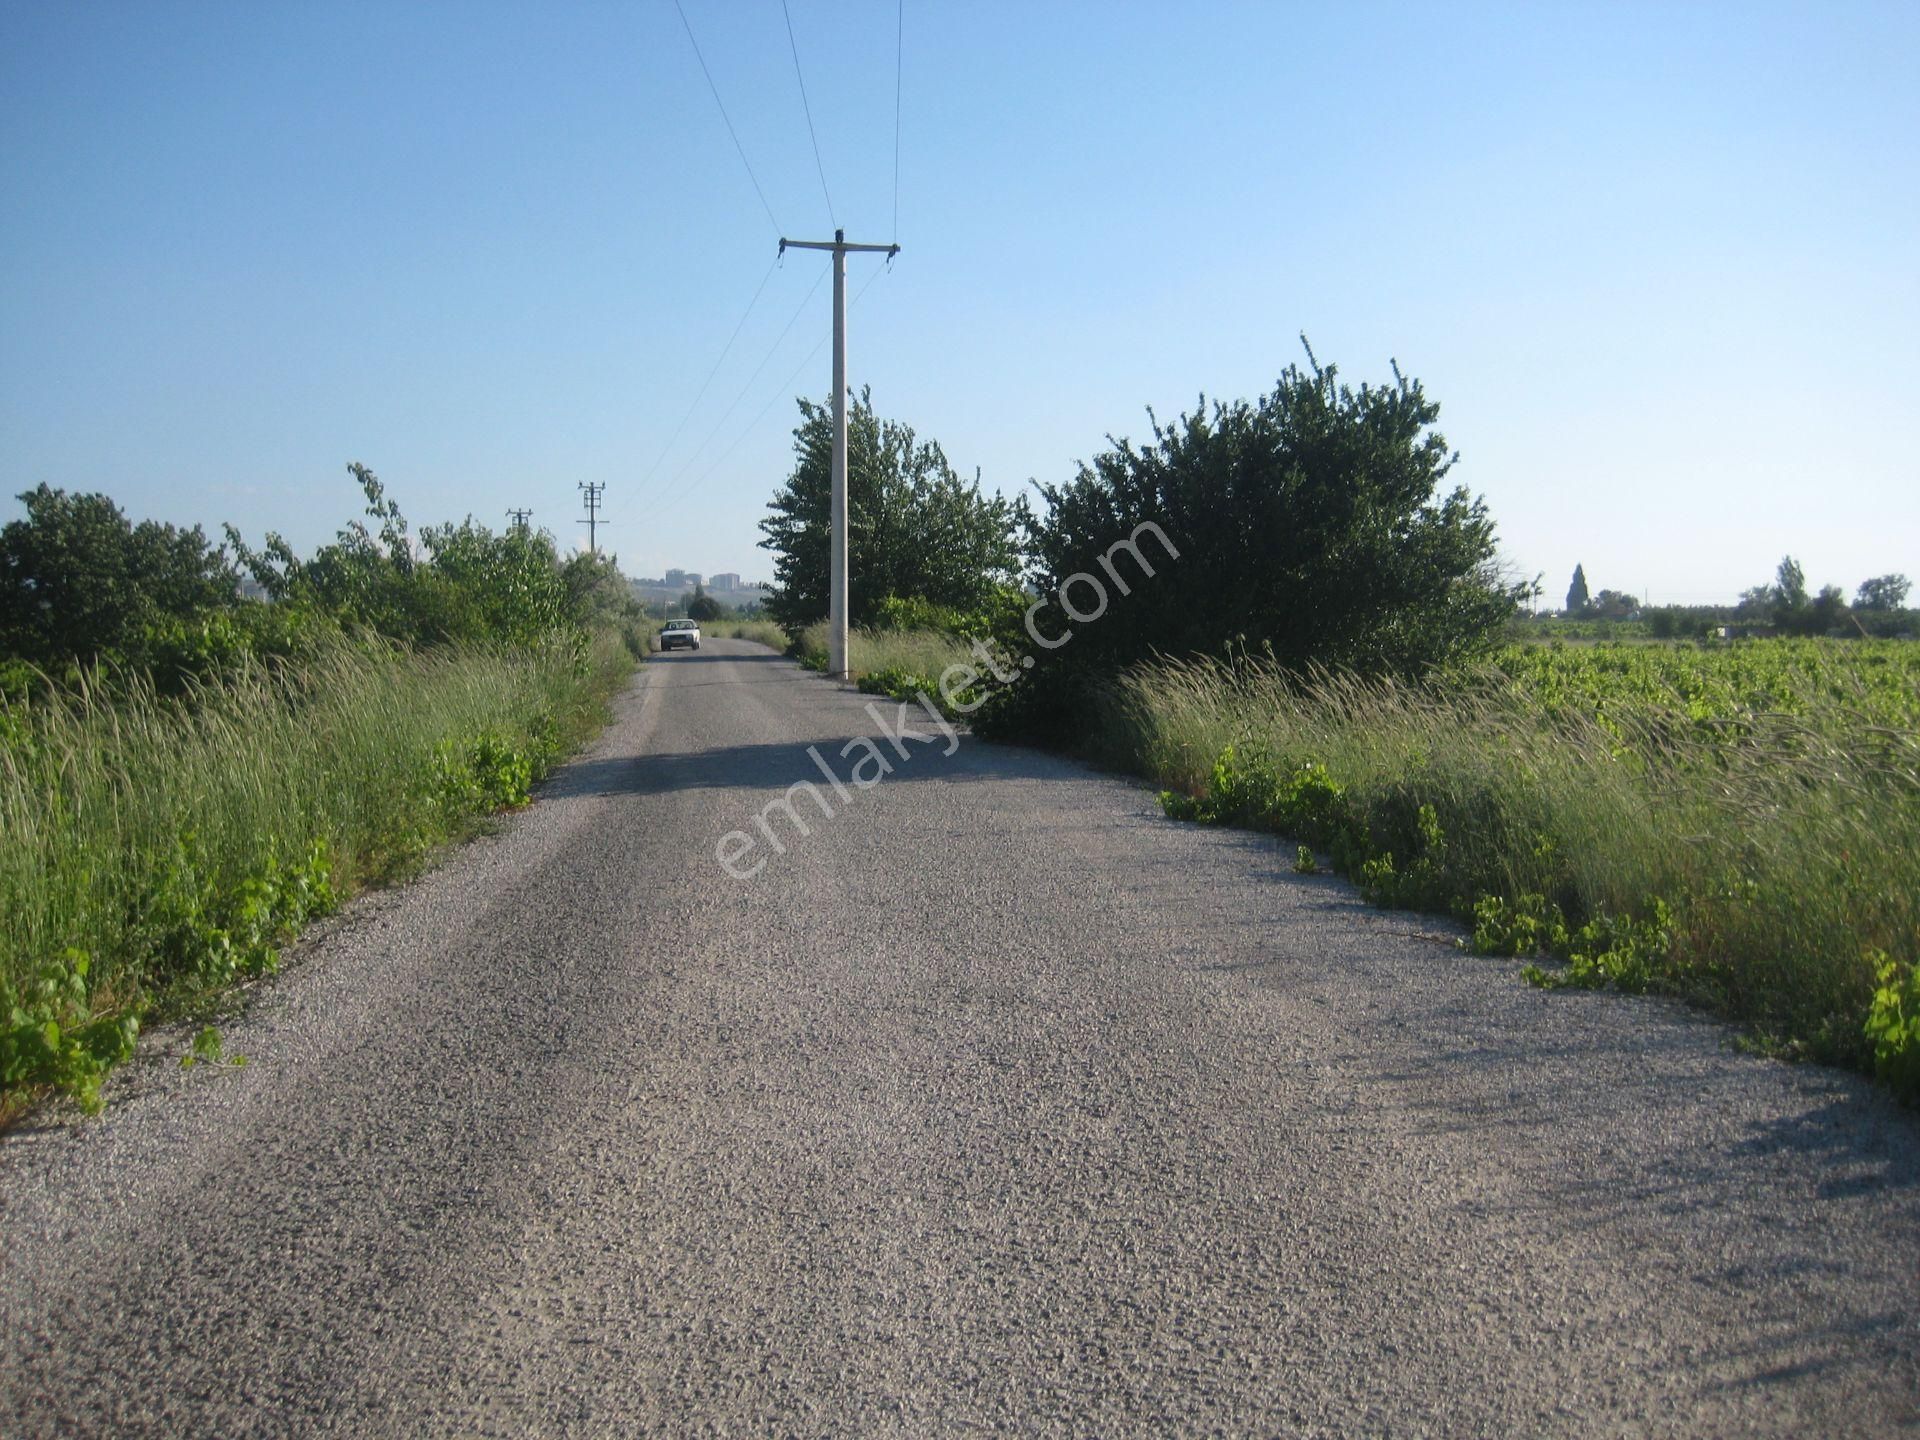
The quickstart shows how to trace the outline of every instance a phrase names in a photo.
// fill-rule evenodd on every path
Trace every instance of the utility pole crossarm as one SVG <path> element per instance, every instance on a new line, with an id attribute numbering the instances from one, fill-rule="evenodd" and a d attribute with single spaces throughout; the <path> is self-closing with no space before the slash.
<path id="1" fill-rule="evenodd" d="M 590 554 L 597 557 L 597 525 L 604 522 L 599 518 L 599 511 L 606 486 L 604 482 L 579 482 L 577 487 L 582 493 L 587 515 L 583 518 L 589 526 L 589 542 Z"/>
<path id="2" fill-rule="evenodd" d="M 790 240 L 783 237 L 780 241 L 781 254 L 788 248 L 843 252 L 884 253 L 891 257 L 898 254 L 902 248 L 897 244 L 879 244 L 849 243 L 842 241 L 802 241 Z"/>

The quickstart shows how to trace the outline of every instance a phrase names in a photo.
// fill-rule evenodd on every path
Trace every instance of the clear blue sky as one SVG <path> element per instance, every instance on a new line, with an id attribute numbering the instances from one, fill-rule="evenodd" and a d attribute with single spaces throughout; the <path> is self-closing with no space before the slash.
<path id="1" fill-rule="evenodd" d="M 1920 568 L 1920 453 L 1912 439 L 1920 377 L 1920 6 L 907 4 L 897 260 L 852 311 L 852 379 L 995 488 L 1066 477 L 1077 459 L 1207 395 L 1251 396 L 1299 356 L 1298 332 L 1353 379 L 1384 377 L 1394 357 L 1440 401 L 1460 480 L 1490 499 L 1510 562 L 1560 597 L 1576 560 L 1602 585 L 1680 601 L 1729 598 L 1794 552 L 1814 585 Z M 8 496 L 39 482 L 109 492 L 135 515 L 283 533 L 310 548 L 354 511 L 348 459 L 379 470 L 416 524 L 523 506 L 573 544 L 579 480 L 605 481 L 611 542 L 628 570 L 771 571 L 755 523 L 790 462 L 794 393 L 827 395 L 829 310 L 820 257 L 789 254 L 676 442 L 665 448 L 772 261 L 778 235 L 741 164 L 670 0 L 613 5 L 13 3 L 0 9 L 0 473 Z M 789 0 L 835 212 L 853 239 L 884 241 L 894 232 L 895 5 Z M 797 238 L 831 231 L 778 0 L 686 3 L 696 35 L 779 226 Z"/>

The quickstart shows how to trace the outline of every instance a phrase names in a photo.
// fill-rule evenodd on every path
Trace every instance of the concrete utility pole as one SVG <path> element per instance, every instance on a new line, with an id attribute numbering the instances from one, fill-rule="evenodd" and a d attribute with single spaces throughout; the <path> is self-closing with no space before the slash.
<path id="1" fill-rule="evenodd" d="M 604 483 L 594 482 L 579 482 L 577 488 L 583 492 L 585 505 L 588 513 L 584 518 L 589 525 L 590 545 L 590 554 L 597 555 L 597 526 L 600 501 L 606 487 Z"/>
<path id="2" fill-rule="evenodd" d="M 510 507 L 506 512 L 516 530 L 527 530 L 530 517 L 533 512 L 531 508 L 524 508 Z"/>
<path id="3" fill-rule="evenodd" d="M 834 314 L 832 492 L 831 528 L 829 673 L 839 679 L 848 679 L 848 480 L 845 258 L 849 252 L 884 252 L 890 260 L 902 248 L 896 244 L 850 244 L 844 240 L 844 229 L 837 229 L 832 242 L 780 241 L 780 254 L 789 247 L 833 252 L 833 310 Z"/>

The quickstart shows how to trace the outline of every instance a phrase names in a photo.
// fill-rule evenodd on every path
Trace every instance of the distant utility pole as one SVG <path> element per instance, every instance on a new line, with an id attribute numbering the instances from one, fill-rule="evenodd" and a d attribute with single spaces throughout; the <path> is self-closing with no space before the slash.
<path id="1" fill-rule="evenodd" d="M 848 678 L 848 484 L 845 258 L 849 252 L 884 252 L 890 259 L 900 251 L 900 245 L 850 244 L 844 240 L 844 229 L 837 229 L 832 242 L 780 241 L 780 254 L 790 247 L 833 252 L 833 419 L 829 644 L 829 672 L 837 678 Z"/>
<path id="2" fill-rule="evenodd" d="M 506 512 L 513 523 L 514 529 L 527 530 L 530 517 L 533 512 L 531 508 L 516 508 L 510 507 Z"/>
<path id="3" fill-rule="evenodd" d="M 598 482 L 579 482 L 577 488 L 583 493 L 587 514 L 584 518 L 589 525 L 590 547 L 590 554 L 597 555 L 597 534 L 598 514 L 602 496 L 606 485 Z"/>

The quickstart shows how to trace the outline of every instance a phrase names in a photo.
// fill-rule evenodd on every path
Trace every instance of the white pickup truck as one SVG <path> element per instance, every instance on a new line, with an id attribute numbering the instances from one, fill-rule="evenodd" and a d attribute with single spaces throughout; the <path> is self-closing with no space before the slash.
<path id="1" fill-rule="evenodd" d="M 701 636 L 698 622 L 690 619 L 667 620 L 659 635 L 659 649 L 663 652 L 682 647 L 697 650 L 701 647 Z"/>

